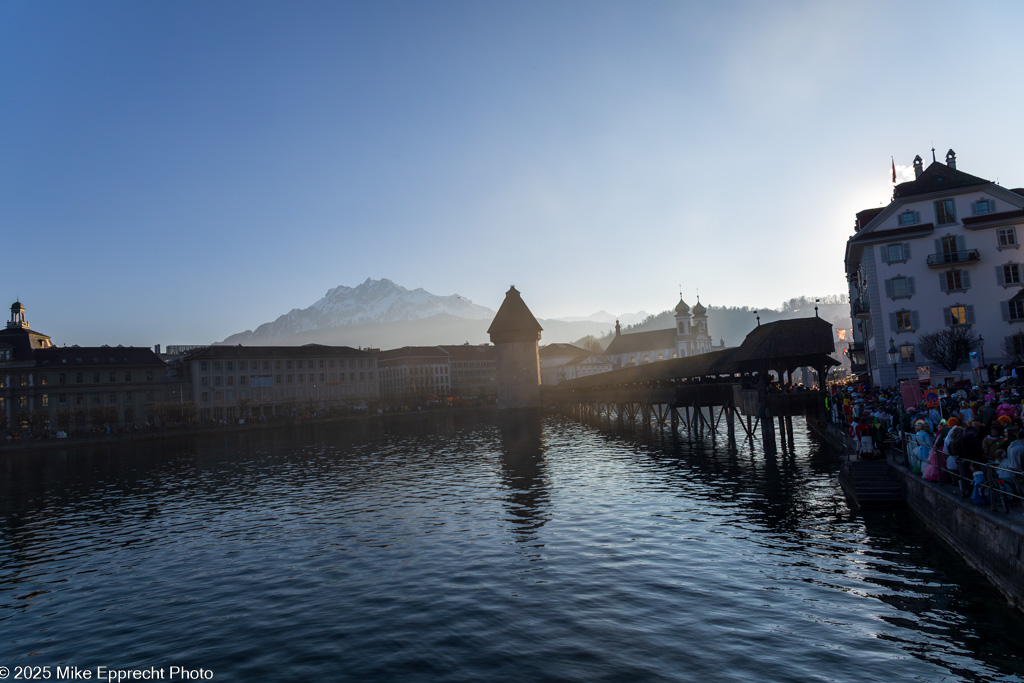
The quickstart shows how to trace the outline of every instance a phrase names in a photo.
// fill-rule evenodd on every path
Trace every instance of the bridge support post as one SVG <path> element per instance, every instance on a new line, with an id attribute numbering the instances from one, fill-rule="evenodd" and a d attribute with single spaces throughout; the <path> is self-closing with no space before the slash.
<path id="1" fill-rule="evenodd" d="M 728 445 L 730 449 L 736 449 L 735 428 L 735 415 L 733 406 L 728 405 L 723 408 L 726 412 L 727 431 Z"/>
<path id="2" fill-rule="evenodd" d="M 773 421 L 770 414 L 766 410 L 764 414 L 760 419 L 761 425 L 762 445 L 766 454 L 775 454 L 777 451 Z"/>
<path id="3" fill-rule="evenodd" d="M 784 416 L 780 414 L 778 417 L 779 435 L 779 440 L 784 451 L 788 441 L 786 434 L 786 429 L 785 420 Z"/>
<path id="4" fill-rule="evenodd" d="M 793 424 L 791 415 L 787 414 L 786 417 L 786 428 L 788 437 L 788 443 L 790 451 L 793 451 L 795 447 L 793 432 Z"/>

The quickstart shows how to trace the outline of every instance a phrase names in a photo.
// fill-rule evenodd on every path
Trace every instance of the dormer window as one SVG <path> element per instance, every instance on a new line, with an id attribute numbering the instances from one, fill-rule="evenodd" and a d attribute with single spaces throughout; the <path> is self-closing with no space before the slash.
<path id="1" fill-rule="evenodd" d="M 911 211 L 907 210 L 898 216 L 898 226 L 909 226 L 919 224 L 919 213 L 915 211 Z"/>
<path id="2" fill-rule="evenodd" d="M 994 212 L 994 202 L 990 199 L 981 199 L 973 204 L 974 215 L 986 215 Z"/>

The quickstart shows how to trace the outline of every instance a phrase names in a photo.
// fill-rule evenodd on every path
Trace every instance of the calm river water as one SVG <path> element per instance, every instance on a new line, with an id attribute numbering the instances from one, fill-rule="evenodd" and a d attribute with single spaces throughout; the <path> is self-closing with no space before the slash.
<path id="1" fill-rule="evenodd" d="M 796 454 L 768 458 L 743 446 L 737 454 L 680 440 L 609 433 L 557 417 L 464 415 L 418 416 L 352 425 L 320 425 L 171 441 L 0 455 L 0 666 L 20 666 L 207 669 L 220 681 L 483 681 L 984 681 L 1024 679 L 1024 618 L 907 512 L 853 514 L 842 496 L 833 459 L 797 426 Z"/>

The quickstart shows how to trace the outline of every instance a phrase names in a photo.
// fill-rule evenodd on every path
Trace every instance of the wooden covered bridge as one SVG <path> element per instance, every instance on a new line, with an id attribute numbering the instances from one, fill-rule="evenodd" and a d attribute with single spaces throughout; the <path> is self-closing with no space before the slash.
<path id="1" fill-rule="evenodd" d="M 750 332 L 740 346 L 688 357 L 638 365 L 568 381 L 553 387 L 545 387 L 544 401 L 562 412 L 581 420 L 625 427 L 634 426 L 685 429 L 692 435 L 714 434 L 721 429 L 723 416 L 730 447 L 735 446 L 737 420 L 748 439 L 753 439 L 759 425 L 766 452 L 776 452 L 774 421 L 777 417 L 781 441 L 792 445 L 792 415 L 825 416 L 825 396 L 821 390 L 795 390 L 791 378 L 796 369 L 806 367 L 816 370 L 819 388 L 824 385 L 828 370 L 840 363 L 830 356 L 835 350 L 831 323 L 816 317 L 761 324 Z"/>

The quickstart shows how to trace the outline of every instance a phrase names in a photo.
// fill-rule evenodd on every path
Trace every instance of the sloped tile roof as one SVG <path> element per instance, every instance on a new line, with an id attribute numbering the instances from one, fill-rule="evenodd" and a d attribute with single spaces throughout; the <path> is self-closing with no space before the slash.
<path id="1" fill-rule="evenodd" d="M 634 353 L 653 350 L 675 348 L 677 336 L 675 329 L 665 329 L 617 335 L 605 351 L 605 355 L 610 355 L 626 353 Z"/>
<path id="2" fill-rule="evenodd" d="M 919 195 L 991 184 L 990 181 L 953 169 L 946 165 L 936 161 L 931 164 L 922 172 L 921 176 L 914 180 L 896 185 L 894 192 L 894 198 L 902 198 Z"/>

